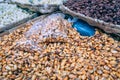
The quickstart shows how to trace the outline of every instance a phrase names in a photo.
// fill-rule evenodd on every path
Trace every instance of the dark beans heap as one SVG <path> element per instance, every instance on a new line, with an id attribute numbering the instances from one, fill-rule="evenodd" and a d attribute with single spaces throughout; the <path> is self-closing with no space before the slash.
<path id="1" fill-rule="evenodd" d="M 120 0 L 69 0 L 65 3 L 64 4 L 64 5 L 73 11 L 83 14 L 86 16 L 87 16 L 98 19 L 103 20 L 103 21 L 111 23 L 120 25 Z"/>

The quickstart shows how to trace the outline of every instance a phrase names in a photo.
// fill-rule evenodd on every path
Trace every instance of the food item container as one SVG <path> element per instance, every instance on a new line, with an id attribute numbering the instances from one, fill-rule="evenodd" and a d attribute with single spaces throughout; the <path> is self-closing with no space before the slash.
<path id="1" fill-rule="evenodd" d="M 63 5 L 61 5 L 60 8 L 61 11 L 67 14 L 69 14 L 76 17 L 85 21 L 91 25 L 99 28 L 103 30 L 108 33 L 113 33 L 119 36 L 120 36 L 120 25 L 116 25 L 111 23 L 108 23 L 98 19 L 96 19 L 86 16 L 83 14 L 78 13 L 71 10 L 65 6 Z"/>
<path id="2" fill-rule="evenodd" d="M 39 22 L 34 23 L 28 31 L 24 33 L 24 36 L 18 41 L 17 41 L 15 46 L 14 47 L 18 49 L 30 52 L 37 52 L 35 51 L 39 52 L 37 51 L 41 52 L 43 48 L 41 44 L 40 46 L 39 44 L 50 43 L 57 43 L 59 42 L 64 43 L 69 42 L 68 32 L 69 34 L 68 28 L 74 29 L 70 26 L 72 26 L 71 23 L 64 19 L 64 14 L 60 13 L 54 13 L 56 14 L 52 14 L 46 17 L 46 18 Z"/>
<path id="3" fill-rule="evenodd" d="M 0 32 L 2 32 L 3 31 L 11 28 L 19 25 L 31 19 L 32 19 L 37 16 L 37 14 L 30 11 L 21 9 L 22 8 L 17 7 L 17 5 L 13 4 L 4 3 L 0 3 Z"/>

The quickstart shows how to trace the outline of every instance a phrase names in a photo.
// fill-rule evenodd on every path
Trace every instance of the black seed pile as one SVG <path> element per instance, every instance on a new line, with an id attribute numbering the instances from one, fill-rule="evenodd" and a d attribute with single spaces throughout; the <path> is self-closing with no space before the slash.
<path id="1" fill-rule="evenodd" d="M 64 5 L 73 11 L 83 14 L 86 16 L 87 16 L 98 19 L 103 20 L 103 21 L 111 23 L 120 25 L 120 0 L 69 0 L 65 3 L 64 4 Z"/>

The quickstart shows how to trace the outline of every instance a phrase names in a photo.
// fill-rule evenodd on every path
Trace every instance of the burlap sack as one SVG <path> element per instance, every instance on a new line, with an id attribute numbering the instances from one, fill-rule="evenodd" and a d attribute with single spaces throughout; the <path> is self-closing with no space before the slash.
<path id="1" fill-rule="evenodd" d="M 113 33 L 119 36 L 120 36 L 120 25 L 111 24 L 98 19 L 95 19 L 84 15 L 79 13 L 77 13 L 71 10 L 63 5 L 62 5 L 59 7 L 61 11 L 67 14 L 69 14 L 73 16 L 83 20 L 87 22 L 87 23 L 91 25 L 99 28 L 103 30 L 108 33 Z"/>

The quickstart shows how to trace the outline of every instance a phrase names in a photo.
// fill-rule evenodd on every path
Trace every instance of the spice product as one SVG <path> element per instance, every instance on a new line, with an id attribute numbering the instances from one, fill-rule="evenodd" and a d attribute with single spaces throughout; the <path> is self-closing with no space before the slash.
<path id="1" fill-rule="evenodd" d="M 22 9 L 18 7 L 16 6 L 18 5 L 5 3 L 0 3 L 0 27 L 3 27 L 12 23 L 18 22 L 19 21 L 30 16 L 32 14 L 28 12 L 27 11 Z"/>
<path id="2" fill-rule="evenodd" d="M 78 13 L 85 14 L 83 15 L 87 16 L 97 19 L 103 20 L 103 21 L 111 23 L 120 25 L 120 0 L 69 0 L 65 3 L 64 4 L 64 5 L 73 11 L 77 12 Z"/>

